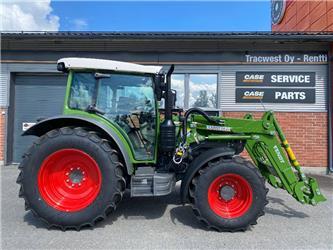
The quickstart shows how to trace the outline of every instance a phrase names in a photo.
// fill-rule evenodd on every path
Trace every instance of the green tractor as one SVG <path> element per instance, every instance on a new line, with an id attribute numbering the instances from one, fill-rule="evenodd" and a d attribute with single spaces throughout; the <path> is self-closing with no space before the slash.
<path id="1" fill-rule="evenodd" d="M 174 188 L 177 181 L 181 181 L 180 193 L 182 203 L 191 203 L 195 216 L 208 227 L 221 231 L 234 231 L 245 230 L 251 225 L 256 224 L 258 218 L 264 214 L 264 208 L 268 202 L 266 197 L 268 190 L 265 186 L 265 180 L 274 187 L 283 189 L 301 203 L 314 205 L 325 200 L 319 189 L 316 180 L 304 175 L 273 113 L 267 110 L 259 121 L 248 114 L 242 119 L 237 119 L 220 116 L 210 116 L 203 109 L 191 108 L 186 111 L 175 107 L 176 93 L 171 87 L 171 77 L 174 67 L 165 72 L 158 66 L 146 66 L 116 61 L 80 58 L 65 58 L 58 61 L 57 69 L 69 75 L 63 111 L 63 115 L 42 120 L 24 132 L 23 136 L 32 135 L 39 137 L 24 155 L 19 167 L 20 171 L 17 181 L 20 185 L 19 196 L 24 198 L 26 210 L 30 210 L 50 227 L 58 227 L 64 230 L 71 228 L 78 230 L 85 226 L 93 226 L 113 211 L 122 199 L 125 190 L 129 189 L 132 197 L 145 196 L 161 196 L 170 194 Z M 252 160 L 247 160 L 239 156 L 245 148 Z M 159 109 L 159 102 L 164 98 L 164 109 Z"/>

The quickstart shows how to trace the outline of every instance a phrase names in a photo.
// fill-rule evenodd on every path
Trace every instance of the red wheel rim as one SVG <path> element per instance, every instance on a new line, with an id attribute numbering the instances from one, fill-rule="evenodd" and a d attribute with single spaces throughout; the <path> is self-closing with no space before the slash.
<path id="1" fill-rule="evenodd" d="M 38 185 L 39 191 L 42 197 L 47 204 L 58 210 L 68 212 L 73 212 L 78 211 L 90 205 L 95 199 L 100 191 L 102 179 L 99 167 L 95 160 L 89 154 L 77 149 L 61 149 L 48 156 L 43 162 L 38 174 Z"/>
<path id="2" fill-rule="evenodd" d="M 237 218 L 243 215 L 248 211 L 251 206 L 253 198 L 252 189 L 248 181 L 241 176 L 237 174 L 225 174 L 218 177 L 210 184 L 208 191 L 208 202 L 210 207 L 215 213 L 221 217 L 229 219 Z"/>

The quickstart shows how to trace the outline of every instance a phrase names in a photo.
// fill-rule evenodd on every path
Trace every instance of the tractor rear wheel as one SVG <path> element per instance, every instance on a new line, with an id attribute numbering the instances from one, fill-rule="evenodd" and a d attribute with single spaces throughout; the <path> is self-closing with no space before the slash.
<path id="1" fill-rule="evenodd" d="M 106 215 L 114 210 L 122 198 L 126 185 L 123 169 L 123 165 L 120 162 L 117 151 L 111 148 L 108 142 L 100 138 L 96 133 L 87 131 L 82 128 L 74 128 L 65 127 L 59 129 L 53 130 L 44 135 L 37 140 L 24 156 L 23 160 L 19 167 L 21 171 L 17 180 L 21 186 L 19 196 L 25 199 L 26 210 L 30 210 L 38 217 L 47 223 L 48 227 L 55 226 L 65 230 L 69 228 L 80 229 L 84 226 L 92 226 L 98 221 L 105 219 Z"/>
<path id="2" fill-rule="evenodd" d="M 264 208 L 267 203 L 266 195 L 268 190 L 265 186 L 265 181 L 256 167 L 250 162 L 237 156 L 230 159 L 221 159 L 216 162 L 210 162 L 206 168 L 201 169 L 193 179 L 189 189 L 190 200 L 192 204 L 193 210 L 198 219 L 211 228 L 221 231 L 245 231 L 249 226 L 257 223 L 257 219 L 264 214 Z"/>

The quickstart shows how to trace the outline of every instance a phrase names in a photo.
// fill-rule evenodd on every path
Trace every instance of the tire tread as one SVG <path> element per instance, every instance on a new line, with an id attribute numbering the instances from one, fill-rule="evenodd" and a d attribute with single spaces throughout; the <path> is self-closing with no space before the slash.
<path id="1" fill-rule="evenodd" d="M 100 138 L 94 131 L 87 131 L 83 128 L 79 127 L 72 128 L 68 127 L 64 127 L 52 130 L 48 132 L 44 135 L 38 138 L 23 156 L 22 161 L 18 167 L 20 171 L 19 175 L 16 181 L 20 186 L 19 197 L 24 199 L 26 211 L 30 210 L 33 214 L 36 217 L 40 220 L 43 221 L 48 229 L 53 228 L 58 228 L 63 231 L 70 229 L 74 229 L 80 231 L 84 227 L 93 227 L 96 223 L 105 219 L 107 215 L 114 211 L 115 211 L 116 207 L 121 200 L 125 191 L 126 183 L 124 176 L 124 168 L 123 164 L 119 160 L 118 153 L 116 150 L 112 149 L 108 141 L 108 140 Z M 29 203 L 23 187 L 22 182 L 24 175 L 25 165 L 29 164 L 29 160 L 33 152 L 35 152 L 43 143 L 47 143 L 48 140 L 62 135 L 64 136 L 73 134 L 82 137 L 86 137 L 94 143 L 99 145 L 101 149 L 102 149 L 110 155 L 109 159 L 115 167 L 114 166 L 114 171 L 117 183 L 118 183 L 116 191 L 112 197 L 111 201 L 106 207 L 101 214 L 96 217 L 89 222 L 85 222 L 78 226 L 65 226 L 58 224 L 52 224 L 43 218 L 38 215 L 34 209 L 29 206 Z M 113 159 L 118 159 L 117 162 Z"/>
<path id="2" fill-rule="evenodd" d="M 229 163 L 233 161 L 246 167 L 250 169 L 257 175 L 265 189 L 265 197 L 263 209 L 268 203 L 266 195 L 268 193 L 269 189 L 265 187 L 265 179 L 261 174 L 258 168 L 253 165 L 251 161 L 245 159 L 239 156 L 235 156 L 230 159 L 220 158 L 220 160 L 215 162 L 211 162 L 207 164 L 207 166 L 199 170 L 196 176 L 192 179 L 189 191 L 189 195 L 192 208 L 195 215 L 197 219 L 205 224 L 208 229 L 212 229 L 216 230 L 220 232 L 228 232 L 245 231 L 252 225 L 256 225 L 258 218 L 265 214 L 264 209 L 253 218 L 252 219 L 249 224 L 243 227 L 236 228 L 232 229 L 219 227 L 212 225 L 201 215 L 200 210 L 197 205 L 199 201 L 197 199 L 195 195 L 198 182 L 198 178 L 205 173 L 215 166 L 222 163 Z"/>

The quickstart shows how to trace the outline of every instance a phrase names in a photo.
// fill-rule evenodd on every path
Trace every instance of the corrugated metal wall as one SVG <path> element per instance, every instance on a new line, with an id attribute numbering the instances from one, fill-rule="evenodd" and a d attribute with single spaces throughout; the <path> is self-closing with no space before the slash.
<path id="1" fill-rule="evenodd" d="M 0 76 L 0 107 L 4 107 L 8 106 L 8 96 L 9 82 L 8 84 L 9 78 L 9 73 L 7 67 L 7 65 L 3 65 L 2 63 L 1 67 Z"/>
<path id="2" fill-rule="evenodd" d="M 214 73 L 218 74 L 218 91 L 219 95 L 218 100 L 219 105 L 218 108 L 224 111 L 262 111 L 263 109 L 262 104 L 245 104 L 235 103 L 235 79 L 237 71 L 269 71 L 298 72 L 316 72 L 316 104 L 264 104 L 266 109 L 272 109 L 278 111 L 288 111 L 321 112 L 327 110 L 326 95 L 327 73 L 328 65 L 201 65 L 177 65 L 175 73 Z M 8 106 L 9 72 L 56 72 L 55 65 L 51 64 L 2 64 L 0 79 L 0 106 Z"/>

